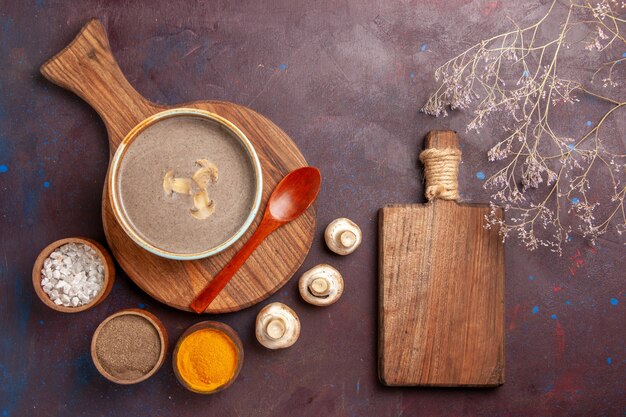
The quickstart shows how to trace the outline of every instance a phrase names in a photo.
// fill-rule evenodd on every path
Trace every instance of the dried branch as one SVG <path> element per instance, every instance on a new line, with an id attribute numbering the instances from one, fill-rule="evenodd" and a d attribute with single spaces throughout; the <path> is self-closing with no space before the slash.
<path id="1" fill-rule="evenodd" d="M 441 83 L 421 110 L 433 116 L 446 116 L 448 109 L 470 109 L 474 116 L 466 128 L 478 132 L 485 124 L 494 122 L 496 115 L 506 120 L 502 128 L 506 136 L 490 149 L 487 159 L 506 163 L 486 181 L 484 187 L 492 190 L 492 206 L 501 205 L 507 210 L 507 221 L 498 220 L 493 209 L 487 227 L 498 225 L 503 237 L 516 236 L 531 250 L 544 246 L 560 253 L 564 242 L 576 232 L 592 240 L 605 233 L 612 224 L 620 237 L 626 230 L 626 214 L 624 206 L 626 191 L 624 180 L 626 154 L 610 152 L 602 138 L 602 129 L 608 118 L 624 116 L 625 98 L 611 98 L 609 92 L 592 90 L 581 82 L 564 76 L 560 61 L 566 49 L 584 45 L 580 53 L 599 51 L 606 55 L 620 57 L 600 65 L 589 80 L 593 87 L 624 94 L 616 87 L 621 86 L 626 58 L 621 55 L 626 43 L 624 35 L 626 20 L 620 16 L 626 12 L 626 2 L 615 0 L 602 0 L 594 4 L 572 0 L 558 13 L 559 4 L 554 0 L 545 15 L 531 26 L 521 28 L 514 24 L 515 29 L 482 41 L 445 63 L 435 71 L 435 79 Z M 580 138 L 565 137 L 554 129 L 554 107 L 578 102 L 577 94 L 592 96 L 608 105 L 606 113 Z M 601 176 L 610 185 L 609 190 L 591 191 L 589 176 Z M 584 39 L 575 39 L 574 28 L 582 25 L 591 34 Z M 596 87 L 599 79 L 602 87 Z"/>

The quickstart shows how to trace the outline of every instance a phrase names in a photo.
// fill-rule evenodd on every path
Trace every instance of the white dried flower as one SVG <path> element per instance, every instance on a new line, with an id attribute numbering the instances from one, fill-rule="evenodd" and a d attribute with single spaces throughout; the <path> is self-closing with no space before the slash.
<path id="1" fill-rule="evenodd" d="M 626 11 L 626 1 L 602 0 L 592 3 L 582 0 L 568 0 L 568 14 L 552 13 L 560 4 L 553 0 L 547 15 L 531 26 L 513 30 L 478 43 L 437 69 L 434 74 L 441 86 L 429 98 L 421 111 L 437 117 L 447 115 L 447 109 L 470 109 L 474 115 L 467 127 L 467 131 L 478 131 L 497 116 L 499 121 L 509 118 L 510 122 L 501 128 L 508 135 L 491 147 L 487 154 L 489 161 L 507 164 L 484 182 L 484 187 L 492 190 L 492 202 L 503 205 L 507 212 L 507 222 L 496 218 L 494 209 L 487 219 L 489 228 L 498 226 L 503 238 L 517 236 L 530 249 L 544 247 L 559 253 L 573 230 L 593 240 L 607 231 L 611 223 L 620 236 L 626 231 L 624 200 L 626 193 L 624 176 L 626 172 L 625 155 L 613 153 L 605 148 L 599 130 L 609 117 L 618 117 L 616 110 L 626 107 L 626 101 L 589 90 L 582 80 L 573 80 L 561 77 L 559 59 L 564 50 L 577 47 L 589 51 L 606 51 L 615 46 L 619 46 L 613 55 L 621 55 L 626 43 L 623 35 L 626 22 L 618 15 Z M 609 104 L 609 110 L 578 138 L 562 137 L 551 125 L 555 112 L 550 110 L 553 106 L 578 103 L 580 94 L 590 94 Z M 600 65 L 590 81 L 599 79 L 603 88 L 613 88 L 619 85 L 613 72 L 626 57 L 621 57 Z M 613 193 L 593 193 L 594 197 L 605 195 L 607 202 L 591 201 L 589 174 L 600 175 L 601 168 L 605 172 Z M 582 23 L 591 28 L 591 35 L 584 43 L 570 35 L 572 26 Z M 546 39 L 538 39 L 541 33 L 550 34 L 549 27 L 559 27 L 558 33 Z M 598 216 L 598 207 L 605 207 L 603 217 Z M 558 22 L 563 15 L 572 17 Z"/>

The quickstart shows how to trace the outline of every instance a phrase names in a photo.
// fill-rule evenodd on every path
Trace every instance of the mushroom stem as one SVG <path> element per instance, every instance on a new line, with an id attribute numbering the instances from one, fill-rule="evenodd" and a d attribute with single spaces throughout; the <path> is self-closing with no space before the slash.
<path id="1" fill-rule="evenodd" d="M 268 337 L 273 340 L 277 340 L 283 337 L 286 331 L 286 324 L 283 319 L 276 317 L 267 322 L 265 328 L 265 332 Z"/>
<path id="2" fill-rule="evenodd" d="M 311 304 L 321 306 L 329 305 L 337 301 L 342 294 L 344 286 L 343 279 L 339 271 L 330 265 L 324 264 L 320 264 L 305 272 L 300 278 L 298 286 L 300 294 L 305 301 Z"/>
<path id="3" fill-rule="evenodd" d="M 279 302 L 275 302 L 267 305 L 257 314 L 255 332 L 257 340 L 264 346 L 270 349 L 279 349 L 286 348 L 294 344 L 298 339 L 300 332 L 300 322 L 295 312 L 286 305 Z"/>
<path id="4" fill-rule="evenodd" d="M 362 232 L 357 224 L 346 218 L 338 218 L 334 220 L 326 227 L 324 235 L 325 241 L 330 250 L 340 255 L 347 255 L 355 251 L 360 246 L 362 239 Z"/>
<path id="5" fill-rule="evenodd" d="M 341 245 L 345 248 L 349 248 L 353 246 L 356 242 L 357 238 L 356 234 L 352 231 L 350 230 L 346 230 L 341 233 L 339 237 L 339 241 Z"/>
<path id="6" fill-rule="evenodd" d="M 314 295 L 320 297 L 328 296 L 330 292 L 330 286 L 328 282 L 325 278 L 315 277 L 310 283 L 308 287 L 309 291 Z"/>

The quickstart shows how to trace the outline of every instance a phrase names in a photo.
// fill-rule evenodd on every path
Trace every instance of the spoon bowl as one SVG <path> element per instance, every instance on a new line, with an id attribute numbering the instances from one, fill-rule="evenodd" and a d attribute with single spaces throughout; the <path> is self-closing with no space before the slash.
<path id="1" fill-rule="evenodd" d="M 295 170 L 281 180 L 270 197 L 264 217 L 271 216 L 275 221 L 289 222 L 295 219 L 308 209 L 315 199 L 319 191 L 321 183 L 321 176 L 319 170 L 313 167 L 306 167 Z"/>

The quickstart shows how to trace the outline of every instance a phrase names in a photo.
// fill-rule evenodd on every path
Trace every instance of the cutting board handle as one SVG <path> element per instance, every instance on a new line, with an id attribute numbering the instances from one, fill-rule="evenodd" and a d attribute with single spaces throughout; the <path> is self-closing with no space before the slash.
<path id="1" fill-rule="evenodd" d="M 451 200 L 459 200 L 458 181 L 458 166 L 461 159 L 461 152 L 457 135 L 455 131 L 430 131 L 427 136 L 425 142 L 425 150 L 421 152 L 420 159 L 424 165 L 424 176 L 426 184 L 425 191 L 425 195 L 429 201 L 434 199 Z"/>
<path id="2" fill-rule="evenodd" d="M 109 133 L 112 153 L 127 133 L 142 120 L 160 110 L 159 106 L 146 99 L 135 90 L 125 78 L 112 54 L 104 27 L 100 21 L 92 18 L 82 29 L 72 42 L 60 52 L 41 66 L 40 70 L 44 77 L 56 84 L 77 94 L 95 109 L 103 120 Z"/>

